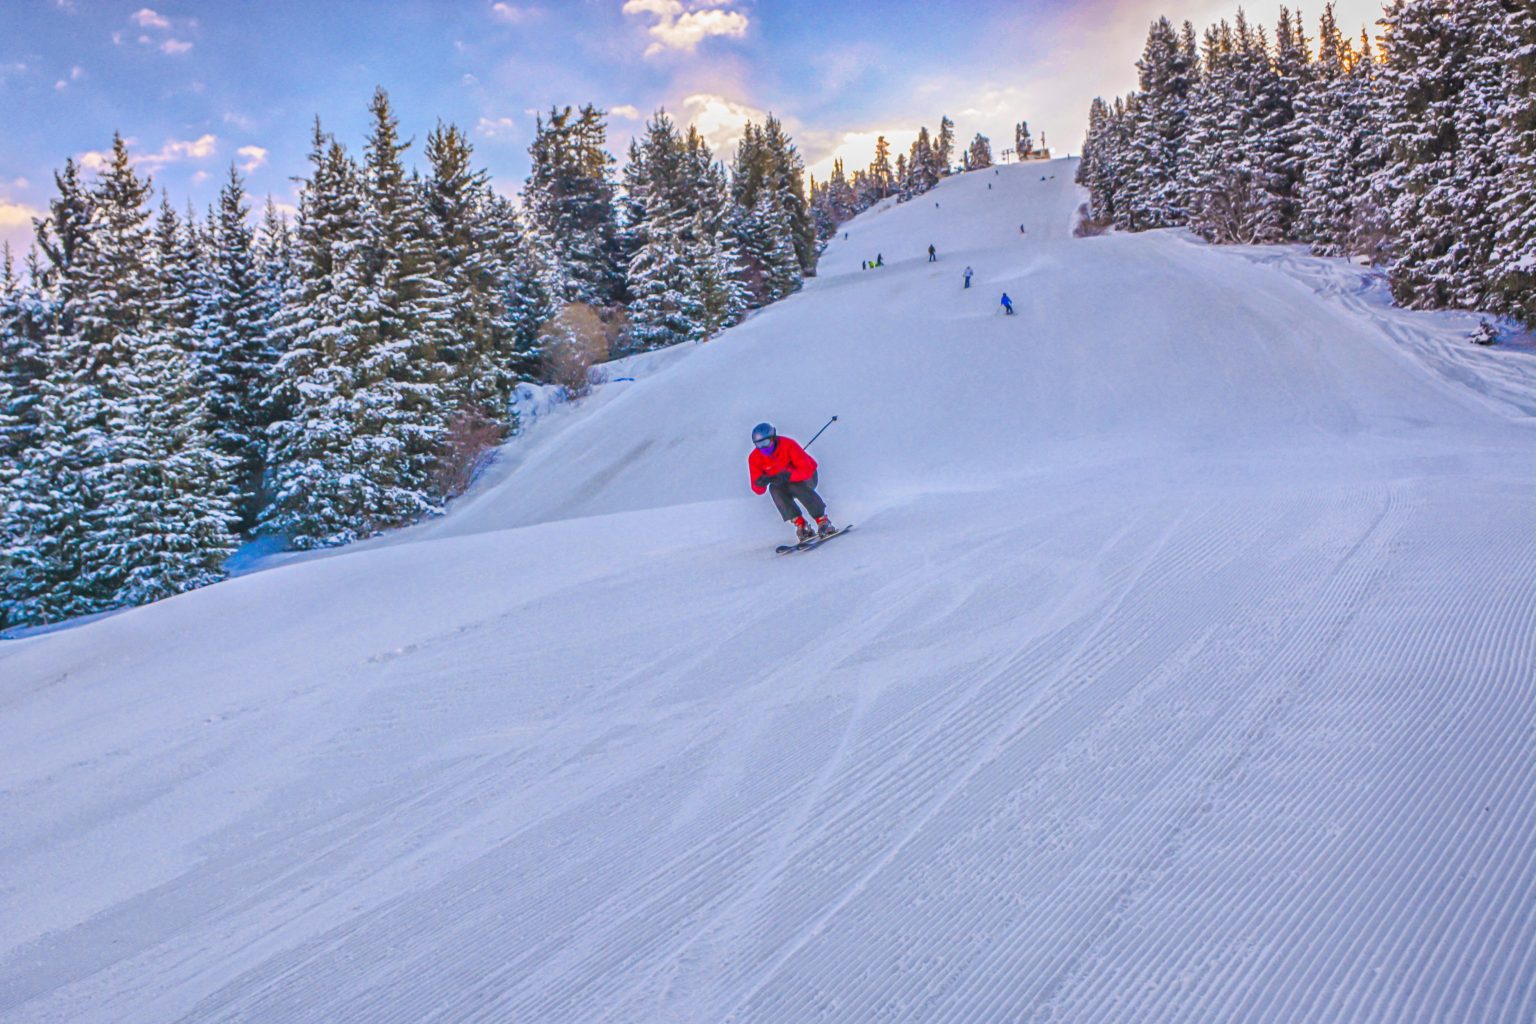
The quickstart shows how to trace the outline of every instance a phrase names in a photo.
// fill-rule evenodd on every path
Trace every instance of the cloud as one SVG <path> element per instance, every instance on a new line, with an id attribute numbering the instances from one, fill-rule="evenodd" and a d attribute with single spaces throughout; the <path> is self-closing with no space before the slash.
<path id="1" fill-rule="evenodd" d="M 210 175 L 206 170 L 199 170 L 192 175 L 191 180 L 193 184 L 201 184 L 209 179 Z"/>
<path id="2" fill-rule="evenodd" d="M 687 121 L 696 126 L 715 154 L 723 156 L 734 150 L 742 135 L 745 122 L 751 120 L 760 123 L 766 119 L 766 112 L 717 94 L 699 93 L 684 97 L 683 106 L 688 112 Z"/>
<path id="3" fill-rule="evenodd" d="M 205 160 L 217 154 L 217 137 L 211 134 L 205 134 L 194 140 L 170 140 L 155 153 L 132 155 L 131 151 L 136 141 L 130 138 L 125 140 L 130 150 L 131 160 L 137 166 L 153 172 L 168 164 L 189 160 Z M 104 170 L 110 164 L 111 154 L 106 151 L 88 151 L 79 155 L 78 162 L 84 169 L 97 172 Z"/>
<path id="4" fill-rule="evenodd" d="M 43 215 L 41 211 L 27 205 L 0 199 L 0 229 L 8 229 L 31 226 L 33 218 L 39 218 Z"/>
<path id="5" fill-rule="evenodd" d="M 149 8 L 145 7 L 139 10 L 130 16 L 130 20 L 142 28 L 170 29 L 171 25 L 168 19 Z"/>
<path id="6" fill-rule="evenodd" d="M 193 43 L 171 38 L 164 41 L 159 48 L 162 52 L 171 55 L 177 55 L 185 53 L 193 49 Z"/>
<path id="7" fill-rule="evenodd" d="M 249 173 L 262 166 L 267 162 L 268 150 L 262 147 L 254 145 L 241 146 L 237 151 L 238 155 L 247 158 L 240 166 L 242 170 Z"/>
<path id="8" fill-rule="evenodd" d="M 223 122 L 234 126 L 244 131 L 252 131 L 257 127 L 257 123 L 252 119 L 236 111 L 228 111 L 222 114 Z"/>
<path id="9" fill-rule="evenodd" d="M 644 51 L 647 58 L 671 49 L 693 52 L 700 42 L 711 36 L 742 38 L 751 24 L 746 15 L 722 5 L 716 0 L 686 10 L 682 0 L 626 0 L 622 9 L 626 15 L 652 14 L 658 19 L 647 31 L 656 40 Z"/>
<path id="10" fill-rule="evenodd" d="M 508 117 L 494 118 L 480 117 L 476 126 L 476 132 L 488 138 L 504 137 L 515 132 L 516 125 L 512 118 Z"/>
<path id="11" fill-rule="evenodd" d="M 541 11 L 535 7 L 524 5 L 518 5 L 502 2 L 492 3 L 491 10 L 492 16 L 498 20 L 508 24 L 521 24 L 539 15 Z"/>
<path id="12" fill-rule="evenodd" d="M 609 107 L 609 112 L 612 116 L 628 120 L 641 120 L 641 114 L 637 107 L 627 104 L 622 104 Z"/>

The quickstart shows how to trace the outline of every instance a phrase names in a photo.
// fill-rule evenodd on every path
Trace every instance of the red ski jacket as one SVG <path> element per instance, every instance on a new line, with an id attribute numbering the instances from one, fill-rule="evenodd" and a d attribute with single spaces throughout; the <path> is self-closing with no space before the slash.
<path id="1" fill-rule="evenodd" d="M 798 483 L 809 479 L 817 471 L 817 463 L 795 440 L 780 435 L 770 453 L 754 447 L 749 456 L 749 479 L 756 494 L 764 494 L 767 488 L 757 484 L 758 478 L 765 475 L 772 476 L 788 470 L 791 483 Z"/>

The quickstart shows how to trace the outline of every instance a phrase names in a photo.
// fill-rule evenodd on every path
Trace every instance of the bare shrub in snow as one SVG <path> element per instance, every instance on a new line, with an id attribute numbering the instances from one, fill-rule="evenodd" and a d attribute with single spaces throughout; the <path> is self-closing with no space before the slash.
<path id="1" fill-rule="evenodd" d="M 546 380 L 563 388 L 571 399 L 583 397 L 589 392 L 592 383 L 590 372 L 594 365 L 608 358 L 611 344 L 610 327 L 590 305 L 574 303 L 565 307 L 556 317 L 541 328 L 540 333 L 543 343 L 543 375 Z"/>
<path id="2" fill-rule="evenodd" d="M 490 419 L 479 411 L 470 409 L 459 412 L 448 422 L 446 435 L 433 470 L 433 485 L 437 493 L 447 498 L 464 493 L 490 455 L 506 436 L 505 426 Z"/>
<path id="3" fill-rule="evenodd" d="M 1073 233 L 1073 237 L 1080 238 L 1104 235 L 1112 224 L 1108 219 L 1096 219 L 1091 216 L 1088 204 L 1084 203 L 1078 207 Z"/>

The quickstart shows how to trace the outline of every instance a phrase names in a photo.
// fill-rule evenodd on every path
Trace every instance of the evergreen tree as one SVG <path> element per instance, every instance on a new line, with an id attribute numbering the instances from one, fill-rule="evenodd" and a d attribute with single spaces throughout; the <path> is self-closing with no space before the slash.
<path id="1" fill-rule="evenodd" d="M 1387 62 L 1381 73 L 1382 121 L 1392 160 L 1377 176 L 1383 193 L 1390 199 L 1393 232 L 1390 280 L 1395 298 L 1410 309 L 1481 305 L 1489 296 L 1487 272 L 1499 226 L 1493 213 L 1499 156 L 1493 149 L 1506 86 L 1498 64 L 1475 59 L 1480 51 L 1498 44 L 1500 21 L 1489 22 L 1493 4 L 1479 2 L 1455 3 L 1450 0 L 1396 0 L 1384 17 Z"/>
<path id="2" fill-rule="evenodd" d="M 954 127 L 954 122 L 946 116 L 941 116 L 940 128 L 934 143 L 934 157 L 941 177 L 949 174 L 951 169 L 953 152 L 955 142 Z"/>
<path id="3" fill-rule="evenodd" d="M 1034 151 L 1034 142 L 1026 120 L 1022 121 L 1015 126 L 1015 151 L 1017 158 L 1021 161 L 1030 159 Z"/>
<path id="4" fill-rule="evenodd" d="M 274 409 L 282 412 L 269 429 L 271 500 L 262 513 L 263 530 L 281 535 L 296 549 L 316 548 L 364 537 L 383 525 L 372 514 L 384 504 L 377 484 L 359 469 L 370 462 L 373 437 L 364 423 L 357 366 L 364 335 L 363 197 L 359 169 L 340 143 L 324 133 L 317 120 L 312 138 L 310 179 L 302 183 L 294 240 L 294 280 L 284 296 L 278 324 L 283 351 L 274 374 Z"/>
<path id="5" fill-rule="evenodd" d="M 973 139 L 966 153 L 965 164 L 966 171 L 992 167 L 993 161 L 992 152 L 989 140 L 979 132 Z"/>
<path id="6" fill-rule="evenodd" d="M 907 165 L 907 192 L 911 195 L 923 194 L 933 188 L 939 180 L 939 166 L 927 127 L 923 125 L 909 150 Z"/>
<path id="7" fill-rule="evenodd" d="M 866 208 L 894 193 L 898 177 L 889 159 L 890 147 L 884 135 L 877 136 L 875 154 L 866 177 L 867 191 L 860 196 L 861 201 Z"/>
<path id="8" fill-rule="evenodd" d="M 524 190 L 523 204 L 538 245 L 552 254 L 559 277 L 553 283 L 560 300 L 610 308 L 624 301 L 624 280 L 614 186 L 611 176 L 613 158 L 606 150 L 605 113 L 588 104 L 573 117 L 571 108 L 550 111 L 548 123 L 538 118 L 531 150 L 532 169 Z"/>
<path id="9" fill-rule="evenodd" d="M 437 354 L 451 394 L 446 400 L 454 407 L 495 423 L 507 419 L 508 403 L 516 383 L 517 330 L 506 318 L 504 302 L 513 272 L 498 256 L 493 198 L 486 171 L 474 168 L 471 142 L 456 126 L 439 124 L 428 137 L 425 151 L 431 170 L 423 186 L 426 237 L 432 252 L 431 278 L 440 288 Z"/>
<path id="10" fill-rule="evenodd" d="M 1498 189 L 1500 197 L 1489 210 L 1503 226 L 1498 230 L 1490 258 L 1489 279 L 1496 308 L 1521 318 L 1527 325 L 1536 325 L 1536 9 L 1529 3 L 1505 3 L 1502 12 L 1503 46 L 1479 53 L 1479 61 L 1506 60 L 1507 99 L 1492 147 L 1504 156 Z"/>
<path id="11" fill-rule="evenodd" d="M 633 297 L 630 307 L 631 331 L 634 347 L 641 350 L 661 347 L 686 341 L 700 341 L 705 336 L 704 319 L 699 287 L 688 246 L 679 223 L 671 217 L 649 219 L 645 241 L 629 267 L 629 288 Z"/>
<path id="12" fill-rule="evenodd" d="M 795 147 L 776 118 L 769 116 L 761 128 L 748 121 L 731 167 L 731 191 L 734 204 L 729 232 L 744 266 L 748 284 L 757 303 L 773 301 L 798 287 L 801 279 L 813 270 L 816 255 L 814 228 L 804 190 L 804 166 Z"/>
<path id="13" fill-rule="evenodd" d="M 1141 83 L 1134 116 L 1128 125 L 1130 173 L 1124 181 L 1124 203 L 1128 219 L 1139 230 L 1183 223 L 1186 218 L 1186 136 L 1190 107 L 1190 94 L 1196 84 L 1198 70 L 1193 27 L 1186 21 L 1182 36 L 1176 34 L 1167 18 L 1159 18 L 1150 28 L 1143 55 L 1137 65 Z"/>
<path id="14" fill-rule="evenodd" d="M 209 392 L 207 412 L 218 451 L 230 461 L 238 504 L 240 529 L 246 533 L 254 527 L 262 501 L 262 477 L 266 462 L 267 394 L 277 355 L 269 336 L 271 308 L 263 290 L 244 186 L 234 166 L 220 192 L 216 213 L 206 225 L 210 241 L 198 328 L 202 340 Z"/>

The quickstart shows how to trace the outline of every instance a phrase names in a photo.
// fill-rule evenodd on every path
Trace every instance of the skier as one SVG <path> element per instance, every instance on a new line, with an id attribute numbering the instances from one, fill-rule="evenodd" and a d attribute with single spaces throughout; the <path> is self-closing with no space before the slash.
<path id="1" fill-rule="evenodd" d="M 884 267 L 883 258 L 883 254 L 877 254 L 877 258 L 874 265 L 876 267 Z"/>
<path id="2" fill-rule="evenodd" d="M 1014 310 L 1012 301 L 1005 291 L 1001 298 L 1001 304 L 1005 311 L 1005 315 L 1014 315 Z"/>
<path id="3" fill-rule="evenodd" d="M 928 262 L 934 262 L 937 260 L 936 253 L 936 247 L 931 243 L 928 249 Z"/>
<path id="4" fill-rule="evenodd" d="M 964 271 L 964 288 L 968 290 L 971 286 L 971 280 L 973 275 L 973 271 L 971 267 L 967 266 Z"/>
<path id="5" fill-rule="evenodd" d="M 825 503 L 815 490 L 818 479 L 817 462 L 792 438 L 778 436 L 773 425 L 763 422 L 752 429 L 753 450 L 749 456 L 749 471 L 752 490 L 758 494 L 769 493 L 784 520 L 795 525 L 797 541 L 804 542 L 818 536 L 829 536 L 837 531 L 826 515 Z M 797 501 L 814 520 L 817 527 L 813 530 L 797 506 Z"/>
<path id="6" fill-rule="evenodd" d="M 1019 226 L 1019 231 L 1021 235 L 1025 235 L 1026 233 L 1025 225 L 1021 223 Z"/>

